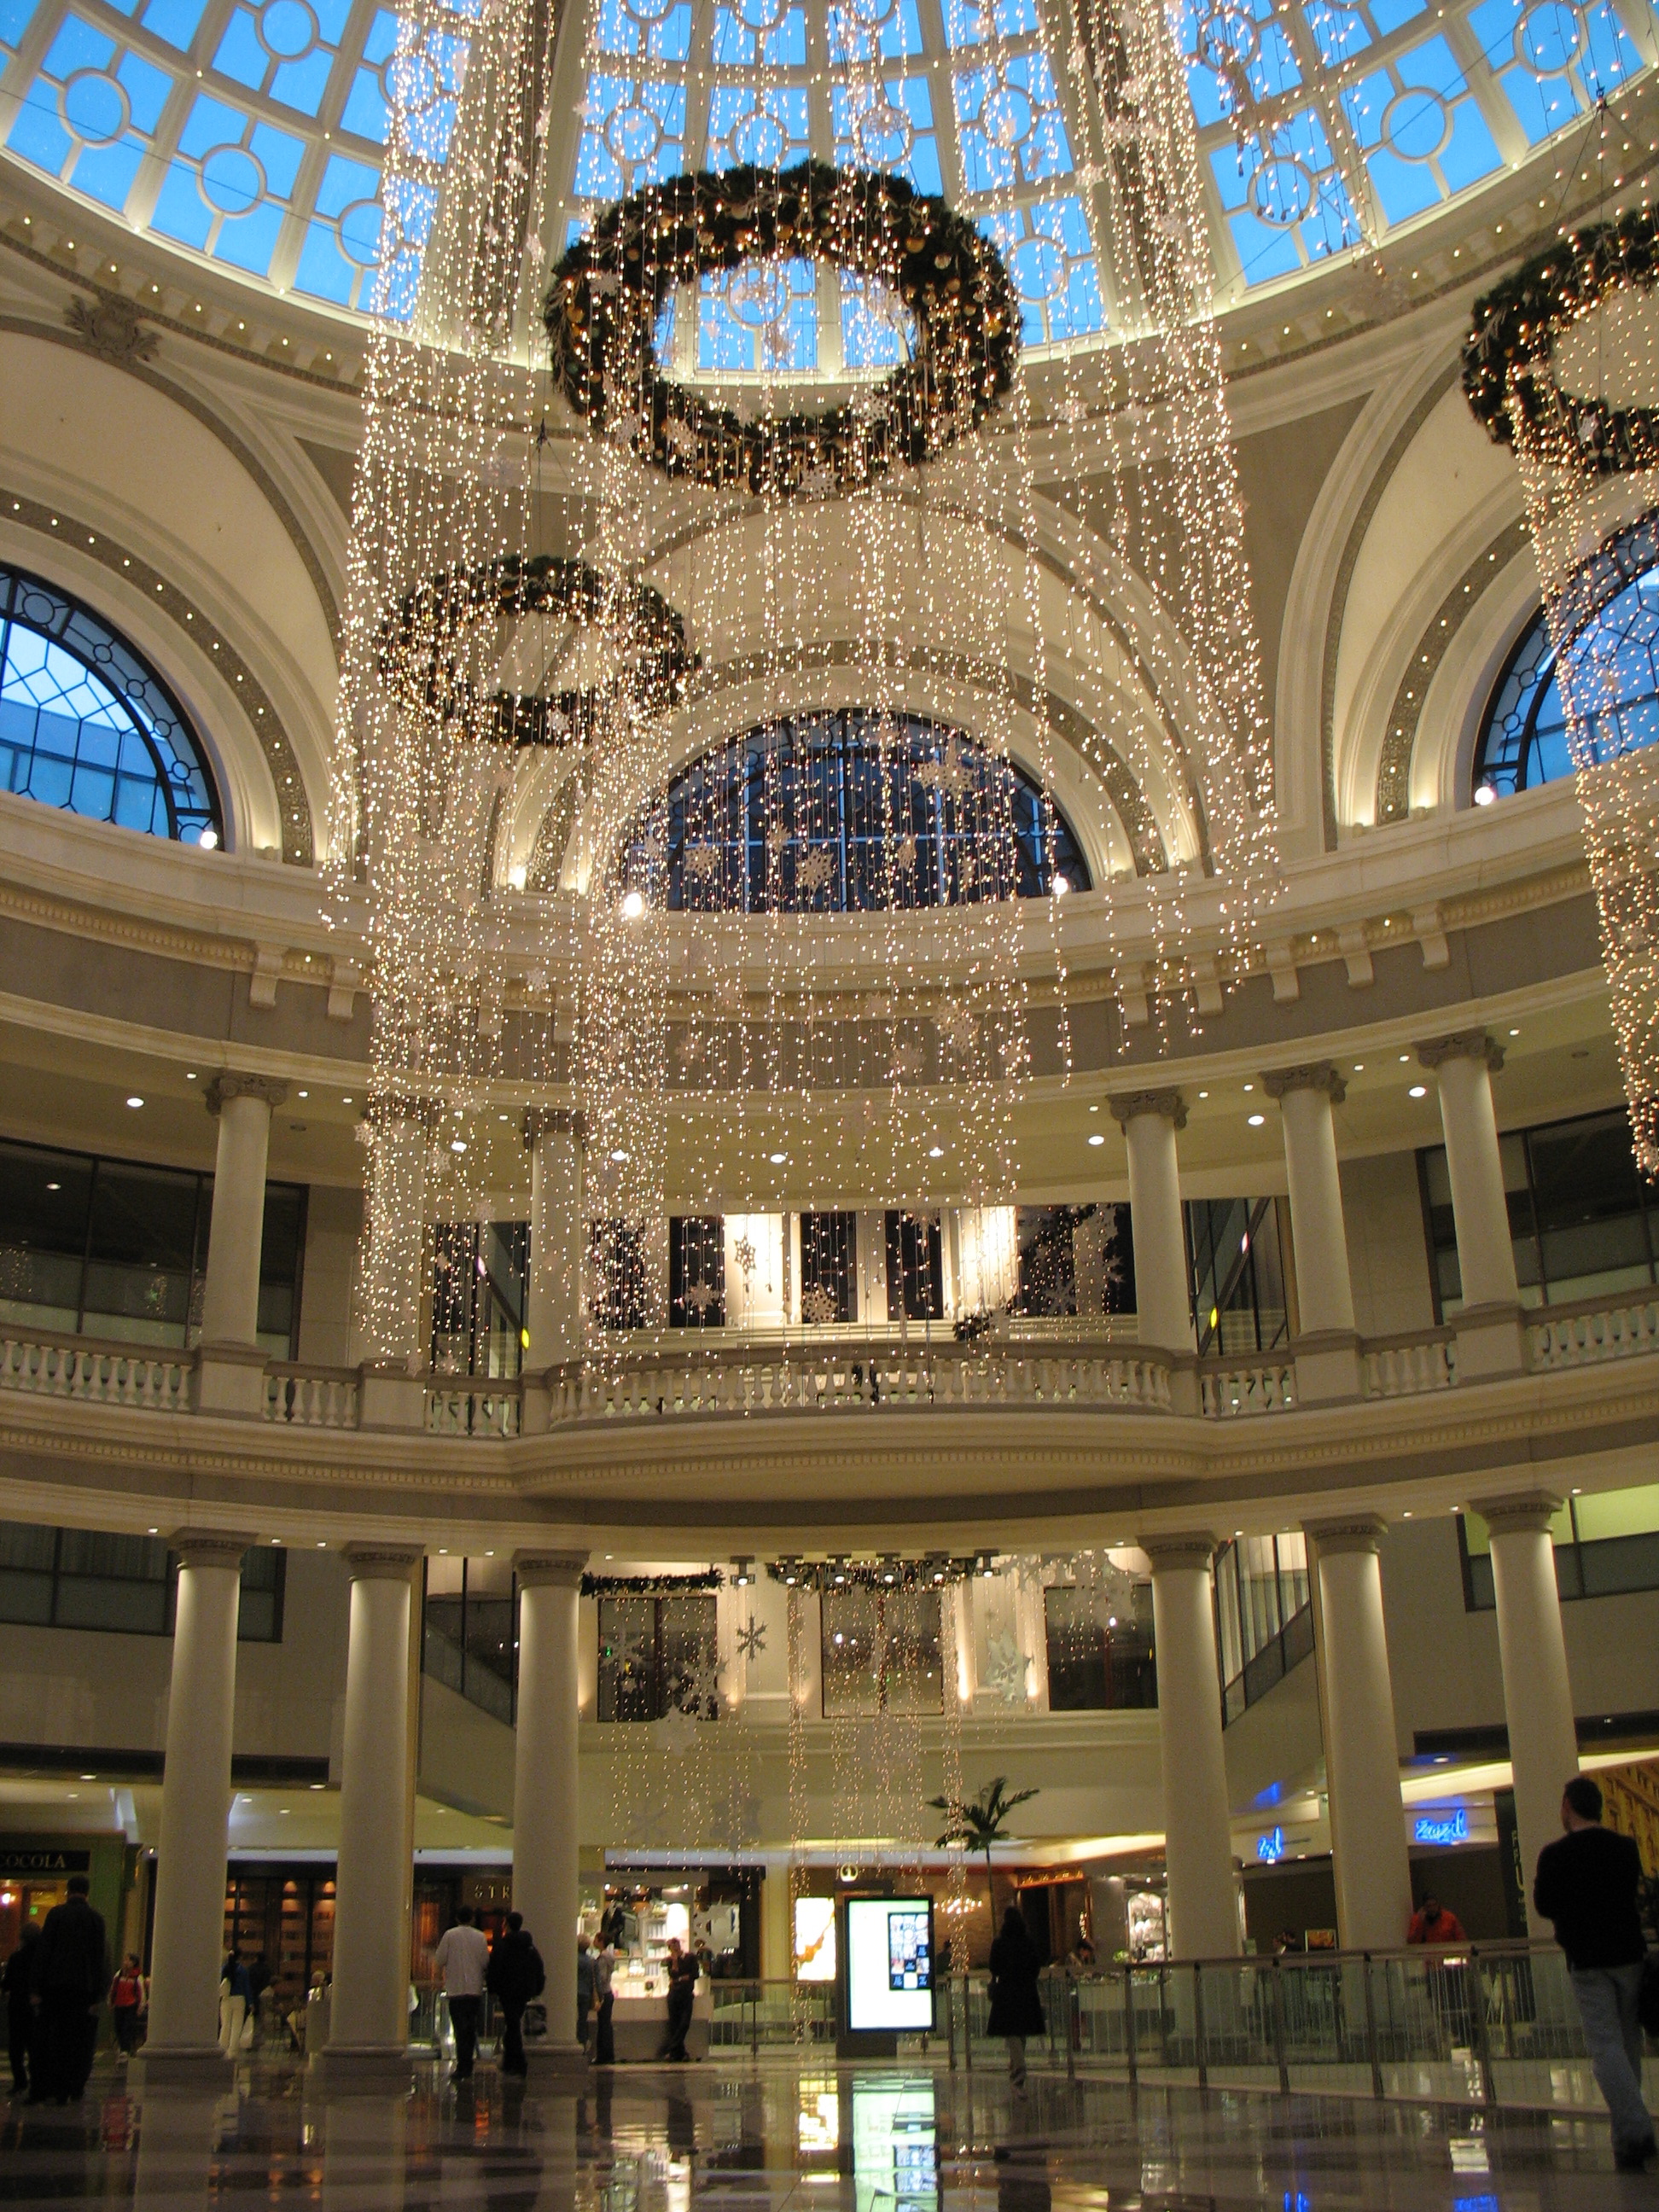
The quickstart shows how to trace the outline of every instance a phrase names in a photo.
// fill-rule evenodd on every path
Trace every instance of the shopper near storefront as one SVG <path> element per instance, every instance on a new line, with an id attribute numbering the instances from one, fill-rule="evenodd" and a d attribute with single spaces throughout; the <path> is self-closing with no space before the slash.
<path id="1" fill-rule="evenodd" d="M 545 1975 L 543 1961 L 519 1911 L 512 1911 L 491 1949 L 486 1980 L 501 2015 L 502 2029 L 498 2070 L 504 2075 L 526 2075 L 528 2069 L 522 2034 L 522 2021 L 526 2005 L 544 1990 Z"/>
<path id="2" fill-rule="evenodd" d="M 24 1922 L 18 1944 L 7 1960 L 0 1981 L 7 1998 L 9 2045 L 13 2095 L 26 2094 L 31 2087 L 31 2077 L 38 2064 L 38 2024 L 34 2004 L 34 1964 L 41 1930 L 33 1922 Z"/>
<path id="3" fill-rule="evenodd" d="M 685 2038 L 692 2020 L 699 1964 L 695 1953 L 685 1950 L 678 1937 L 670 1937 L 667 1947 L 669 1978 L 666 2039 L 661 2056 L 672 2061 L 684 2062 L 690 2059 Z"/>
<path id="4" fill-rule="evenodd" d="M 594 1997 L 596 2006 L 594 2063 L 598 2065 L 614 2065 L 616 2059 L 613 2024 L 615 1948 L 611 1936 L 602 1929 L 599 1943 L 593 1955 Z"/>
<path id="5" fill-rule="evenodd" d="M 586 2051 L 589 2021 L 593 2010 L 595 1990 L 592 1952 L 587 1936 L 584 1933 L 577 1937 L 576 1983 L 576 2039 Z"/>
<path id="6" fill-rule="evenodd" d="M 1468 1942 L 1466 1932 L 1455 1914 L 1443 1907 L 1433 1893 L 1425 1893 L 1409 1923 L 1407 1938 L 1407 1946 L 1438 1947 L 1462 1944 Z"/>
<path id="7" fill-rule="evenodd" d="M 1533 1899 L 1538 1912 L 1552 1921 L 1567 1962 L 1595 2078 L 1610 2112 L 1616 2166 L 1622 2171 L 1640 2172 L 1656 2154 L 1654 2124 L 1642 2095 L 1643 2033 L 1638 2013 L 1645 1952 L 1638 1902 L 1642 1870 L 1637 1844 L 1600 1824 L 1603 1804 L 1601 1789 L 1590 1777 L 1578 1774 L 1567 1782 L 1560 1814 L 1565 1834 L 1540 1851 Z"/>
<path id="8" fill-rule="evenodd" d="M 146 1989 L 137 1954 L 127 1953 L 111 1984 L 108 1998 L 118 2049 L 123 2056 L 131 2057 L 137 2048 L 140 2025 L 147 2002 Z"/>
<path id="9" fill-rule="evenodd" d="M 475 1926 L 473 1907 L 465 1905 L 458 1908 L 455 1923 L 443 1934 L 434 1955 L 434 1967 L 445 1990 L 455 2043 L 454 2080 L 464 2082 L 473 2076 L 479 2023 L 489 1961 L 489 1947 L 483 1932 Z"/>
<path id="10" fill-rule="evenodd" d="M 1046 2023 L 1038 1992 L 1039 1957 L 1018 1907 L 1009 1906 L 990 1952 L 990 2002 L 987 2033 L 1006 2040 L 1010 2078 L 1017 2093 L 1023 2093 L 1026 2086 L 1025 2040 L 1046 2033 Z"/>
<path id="11" fill-rule="evenodd" d="M 36 2001 L 39 2009 L 40 2054 L 29 2099 L 32 2104 L 78 2100 L 84 2094 L 96 2043 L 99 2009 L 112 1977 L 104 1918 L 90 1905 L 88 1877 L 76 1873 L 69 1876 L 66 1899 L 46 1915 L 34 1961 Z"/>

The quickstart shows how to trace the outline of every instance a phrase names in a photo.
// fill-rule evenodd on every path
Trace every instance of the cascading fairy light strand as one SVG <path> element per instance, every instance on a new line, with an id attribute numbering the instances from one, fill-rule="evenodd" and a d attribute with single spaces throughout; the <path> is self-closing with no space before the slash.
<path id="1" fill-rule="evenodd" d="M 1563 238 L 1476 303 L 1463 357 L 1465 396 L 1494 441 L 1513 446 L 1519 465 L 1584 830 L 1637 1161 L 1646 1176 L 1659 1175 L 1659 755 L 1650 718 L 1628 708 L 1630 635 L 1615 611 L 1621 592 L 1659 556 L 1659 349 L 1650 303 L 1659 276 L 1659 220 L 1645 205 Z"/>

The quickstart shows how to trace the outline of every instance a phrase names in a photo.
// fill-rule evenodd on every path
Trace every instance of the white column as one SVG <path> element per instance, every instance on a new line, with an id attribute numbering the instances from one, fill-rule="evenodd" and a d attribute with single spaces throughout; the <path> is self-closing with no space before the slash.
<path id="1" fill-rule="evenodd" d="M 1188 1353 L 1194 1349 L 1176 1136 L 1186 1121 L 1184 1103 L 1178 1090 L 1140 1091 L 1107 1102 L 1123 1130 L 1127 1149 L 1137 1310 L 1140 1342 L 1169 1351 Z"/>
<path id="2" fill-rule="evenodd" d="M 407 1832 L 412 1609 L 411 1571 L 422 1556 L 417 1547 L 362 1543 L 345 1547 L 351 1582 L 339 1815 L 339 1837 L 331 2033 L 323 2069 L 329 2077 L 359 2078 L 366 2084 L 401 2080 L 408 2045 L 410 1839 Z"/>
<path id="3" fill-rule="evenodd" d="M 583 1116 L 568 1109 L 532 1109 L 524 1115 L 522 1135 L 531 1155 L 532 1183 L 530 1260 L 525 1328 L 529 1340 L 523 1363 L 526 1371 L 540 1371 L 580 1356 L 584 1340 L 582 1281 L 586 1238 L 582 1164 Z"/>
<path id="4" fill-rule="evenodd" d="M 148 2081 L 228 2075 L 230 2063 L 219 2051 L 219 1983 L 222 1954 L 240 1565 L 252 1539 L 220 1532 L 185 1529 L 172 1534 L 169 1545 L 179 1559 L 157 1863 L 149 2031 L 143 2057 Z"/>
<path id="5" fill-rule="evenodd" d="M 219 1124 L 201 1333 L 204 1344 L 253 1346 L 256 1340 L 266 1174 L 271 1113 L 288 1096 L 287 1084 L 254 1076 L 228 1073 L 216 1077 L 204 1091 L 204 1103 Z"/>
<path id="6" fill-rule="evenodd" d="M 1575 1717 L 1554 1564 L 1551 1523 L 1562 1502 L 1556 1497 L 1538 1493 L 1479 1504 L 1488 1524 L 1516 1811 L 1529 1925 L 1534 1936 L 1549 1938 L 1552 1925 L 1534 1913 L 1530 1881 L 1540 1850 L 1559 1833 L 1561 1790 L 1579 1769 Z"/>
<path id="7" fill-rule="evenodd" d="M 1419 1060 L 1436 1075 L 1446 1151 L 1463 1298 L 1466 1306 L 1517 1304 L 1518 1291 L 1490 1075 L 1503 1066 L 1504 1052 L 1483 1030 L 1451 1035 L 1418 1047 Z"/>
<path id="8" fill-rule="evenodd" d="M 519 1585 L 519 1659 L 514 1823 L 514 1900 L 542 1956 L 546 1973 L 547 2038 L 527 2049 L 536 2070 L 580 2073 L 586 2062 L 574 2035 L 576 1985 L 575 1947 L 579 1905 L 579 1735 L 578 1630 L 580 1577 L 587 1559 L 583 1553 L 520 1552 L 514 1559 Z"/>
<path id="9" fill-rule="evenodd" d="M 1216 1652 L 1212 1571 L 1216 1539 L 1207 1532 L 1143 1535 L 1139 1540 L 1151 1562 L 1164 1794 L 1170 1952 L 1182 1959 L 1237 1955 L 1240 1940 L 1221 1718 L 1220 1686 Z"/>
<path id="10" fill-rule="evenodd" d="M 1306 1534 L 1316 1547 L 1327 1771 L 1340 1942 L 1345 1948 L 1380 1949 L 1403 1946 L 1413 1907 L 1379 1558 L 1385 1524 L 1370 1517 L 1306 1525 Z"/>
<path id="11" fill-rule="evenodd" d="M 1355 1324 L 1332 1109 L 1346 1097 L 1345 1082 L 1332 1063 L 1321 1062 L 1265 1075 L 1264 1089 L 1280 1103 L 1302 1334 L 1353 1331 Z"/>
<path id="12" fill-rule="evenodd" d="M 389 1092 L 372 1097 L 364 1117 L 369 1133 L 365 1196 L 367 1253 L 360 1282 L 371 1293 L 358 1318 L 368 1364 L 386 1376 L 406 1376 L 424 1364 L 430 1347 L 422 1344 L 420 1327 L 428 1251 L 429 1155 L 436 1133 L 438 1110 L 434 1102 Z"/>

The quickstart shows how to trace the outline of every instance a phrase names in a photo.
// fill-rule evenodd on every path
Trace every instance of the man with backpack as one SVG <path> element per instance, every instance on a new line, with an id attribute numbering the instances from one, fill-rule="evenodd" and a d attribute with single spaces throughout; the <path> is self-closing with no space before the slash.
<path id="1" fill-rule="evenodd" d="M 487 1988 L 495 2000 L 502 2018 L 499 2071 L 525 2076 L 528 2070 L 522 2035 L 523 2015 L 527 2004 L 543 1993 L 546 1984 L 544 1963 L 520 1912 L 510 1911 L 491 1950 L 486 1980 Z"/>

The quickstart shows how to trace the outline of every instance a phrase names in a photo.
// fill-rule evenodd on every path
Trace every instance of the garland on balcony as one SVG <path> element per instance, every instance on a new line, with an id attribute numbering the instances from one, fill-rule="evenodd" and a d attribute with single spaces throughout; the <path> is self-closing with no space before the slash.
<path id="1" fill-rule="evenodd" d="M 653 1595 L 678 1595 L 714 1592 L 724 1587 L 726 1577 L 720 1570 L 713 1568 L 690 1573 L 639 1576 L 610 1576 L 585 1572 L 581 1577 L 580 1594 L 585 1596 Z"/>
<path id="2" fill-rule="evenodd" d="M 809 161 L 783 171 L 750 165 L 672 178 L 611 207 L 560 261 L 544 307 L 554 376 L 571 407 L 598 433 L 624 425 L 638 453 L 671 477 L 785 495 L 866 483 L 897 465 L 925 463 L 976 427 L 1011 386 L 1020 343 L 1018 296 L 1001 253 L 969 219 L 895 176 Z M 680 288 L 744 268 L 801 259 L 839 268 L 896 296 L 915 324 L 915 354 L 853 402 L 819 414 L 757 421 L 704 400 L 661 374 L 655 345 L 659 316 Z"/>
<path id="3" fill-rule="evenodd" d="M 992 1571 L 994 1555 L 987 1553 L 970 1558 L 932 1554 L 918 1559 L 884 1558 L 859 1560 L 841 1558 L 822 1560 L 788 1556 L 768 1563 L 769 1579 L 789 1588 L 799 1588 L 821 1594 L 854 1589 L 904 1593 L 937 1589 Z"/>
<path id="4" fill-rule="evenodd" d="M 684 618 L 655 589 L 642 582 L 620 583 L 576 559 L 509 554 L 464 572 L 437 574 L 405 595 L 381 624 L 379 661 L 382 677 L 409 703 L 435 710 L 445 720 L 464 717 L 481 738 L 516 746 L 559 746 L 583 741 L 592 725 L 597 694 L 574 690 L 552 697 L 499 692 L 483 697 L 461 670 L 470 634 L 486 622 L 550 614 L 580 629 L 610 630 L 622 640 L 629 684 L 641 696 L 664 705 L 678 704 L 698 660 L 688 647 Z"/>
<path id="5" fill-rule="evenodd" d="M 1540 434 L 1550 429 L 1556 450 L 1573 456 L 1581 472 L 1591 477 L 1636 472 L 1659 465 L 1659 407 L 1610 408 L 1603 398 L 1583 398 L 1559 389 L 1549 371 L 1555 340 L 1611 295 L 1622 289 L 1650 291 L 1659 281 L 1659 214 L 1644 209 L 1573 234 L 1528 261 L 1476 303 L 1462 355 L 1462 387 L 1469 406 L 1494 442 L 1515 446 L 1518 431 Z"/>

